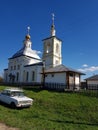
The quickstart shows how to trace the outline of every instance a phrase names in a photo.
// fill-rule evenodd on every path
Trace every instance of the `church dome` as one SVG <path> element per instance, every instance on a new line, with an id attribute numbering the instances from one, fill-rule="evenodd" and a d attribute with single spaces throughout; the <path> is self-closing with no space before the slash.
<path id="1" fill-rule="evenodd" d="M 29 34 L 25 36 L 26 40 L 30 40 L 30 35 Z"/>

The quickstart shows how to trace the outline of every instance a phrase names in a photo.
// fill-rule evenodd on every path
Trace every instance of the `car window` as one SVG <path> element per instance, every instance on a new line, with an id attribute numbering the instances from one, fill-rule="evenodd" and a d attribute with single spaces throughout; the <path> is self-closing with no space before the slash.
<path id="1" fill-rule="evenodd" d="M 6 93 L 2 92 L 1 93 L 2 95 L 6 95 Z"/>
<path id="2" fill-rule="evenodd" d="M 2 93 L 3 95 L 10 96 L 10 92 L 6 91 L 5 89 Z"/>
<path id="3" fill-rule="evenodd" d="M 5 95 L 10 96 L 11 96 L 11 92 L 10 94 L 9 92 Z"/>
<path id="4" fill-rule="evenodd" d="M 6 95 L 7 93 L 5 90 L 1 92 L 1 94 Z"/>
<path id="5" fill-rule="evenodd" d="M 11 92 L 11 96 L 15 96 L 15 92 Z"/>
<path id="6" fill-rule="evenodd" d="M 24 96 L 24 93 L 22 92 L 11 92 L 11 96 Z"/>

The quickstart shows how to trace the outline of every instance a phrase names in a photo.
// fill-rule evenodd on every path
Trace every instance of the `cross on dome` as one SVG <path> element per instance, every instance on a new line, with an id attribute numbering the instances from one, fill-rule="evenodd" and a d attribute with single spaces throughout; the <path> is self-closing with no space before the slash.
<path id="1" fill-rule="evenodd" d="M 25 40 L 30 40 L 30 27 L 28 25 L 27 30 L 27 34 L 25 38 L 27 39 Z"/>
<path id="2" fill-rule="evenodd" d="M 54 17 L 55 17 L 54 13 L 52 13 L 52 23 L 54 26 Z"/>
<path id="3" fill-rule="evenodd" d="M 27 28 L 28 34 L 29 36 L 30 31 L 30 27 L 29 26 Z"/>

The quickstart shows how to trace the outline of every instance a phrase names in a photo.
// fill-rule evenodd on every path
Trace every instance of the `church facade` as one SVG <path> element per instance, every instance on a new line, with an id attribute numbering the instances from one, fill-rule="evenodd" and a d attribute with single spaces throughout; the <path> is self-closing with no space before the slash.
<path id="1" fill-rule="evenodd" d="M 10 58 L 9 57 L 8 69 L 5 69 L 4 72 L 4 76 L 5 82 L 22 82 L 20 83 L 25 82 L 41 82 L 41 74 L 40 74 L 42 70 L 42 66 L 43 64 L 41 58 L 38 56 L 37 51 L 31 49 L 32 42 L 31 42 L 29 33 L 28 33 L 25 38 L 24 42 L 23 43 L 23 47 L 18 51 Z"/>
<path id="2" fill-rule="evenodd" d="M 6 69 L 4 69 L 4 81 L 7 82 L 14 83 L 12 82 L 19 83 L 32 83 L 30 84 L 37 83 L 43 83 L 47 86 L 45 87 L 50 87 L 48 86 L 51 82 L 51 84 L 63 84 L 65 89 L 72 89 L 76 88 L 78 89 L 80 88 L 80 84 L 81 76 L 83 73 L 80 72 L 71 68 L 67 67 L 64 65 L 62 65 L 62 40 L 60 40 L 57 36 L 56 38 L 56 34 L 54 22 L 54 18 L 53 16 L 52 21 L 50 37 L 43 39 L 43 53 L 42 58 L 39 57 L 38 52 L 39 51 L 33 50 L 32 50 L 31 46 L 32 44 L 29 32 L 30 27 L 29 29 L 28 27 L 28 33 L 25 37 L 25 39 L 23 43 L 23 47 L 18 51 L 10 58 L 9 59 L 8 68 Z"/>

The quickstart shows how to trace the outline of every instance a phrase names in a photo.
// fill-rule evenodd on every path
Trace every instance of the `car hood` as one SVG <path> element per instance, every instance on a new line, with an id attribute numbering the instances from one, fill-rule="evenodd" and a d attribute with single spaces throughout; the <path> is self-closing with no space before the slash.
<path id="1" fill-rule="evenodd" d="M 27 100 L 32 101 L 34 100 L 25 96 L 15 96 L 11 98 L 19 101 L 29 101 Z"/>

